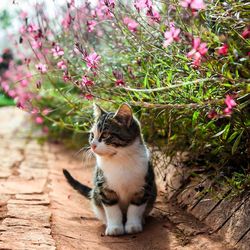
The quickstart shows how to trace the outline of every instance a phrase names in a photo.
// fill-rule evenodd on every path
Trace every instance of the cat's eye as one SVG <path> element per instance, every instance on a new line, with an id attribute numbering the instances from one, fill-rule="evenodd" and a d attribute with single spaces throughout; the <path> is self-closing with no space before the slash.
<path id="1" fill-rule="evenodd" d="M 105 139 L 109 137 L 109 134 L 105 132 L 103 132 L 100 137 L 100 139 Z"/>

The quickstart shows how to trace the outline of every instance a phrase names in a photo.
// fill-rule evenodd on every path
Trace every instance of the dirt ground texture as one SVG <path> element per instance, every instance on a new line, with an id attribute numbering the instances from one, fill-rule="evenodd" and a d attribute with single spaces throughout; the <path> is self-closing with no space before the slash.
<path id="1" fill-rule="evenodd" d="M 93 165 L 90 161 L 86 163 L 80 153 L 77 157 L 74 152 L 67 150 L 61 145 L 45 143 L 41 146 L 30 132 L 30 125 L 29 116 L 16 108 L 0 108 L 0 115 L 0 236 L 0 249 L 15 249 L 19 250 L 46 249 L 72 250 L 81 249 L 142 250 L 216 250 L 223 250 L 232 249 L 217 235 L 209 235 L 210 229 L 196 220 L 193 216 L 180 209 L 174 204 L 167 203 L 164 199 L 164 193 L 159 191 L 158 198 L 150 217 L 148 218 L 143 232 L 139 234 L 114 237 L 104 236 L 104 226 L 94 216 L 92 212 L 90 202 L 70 187 L 65 180 L 62 173 L 63 168 L 67 169 L 80 181 L 91 186 Z"/>

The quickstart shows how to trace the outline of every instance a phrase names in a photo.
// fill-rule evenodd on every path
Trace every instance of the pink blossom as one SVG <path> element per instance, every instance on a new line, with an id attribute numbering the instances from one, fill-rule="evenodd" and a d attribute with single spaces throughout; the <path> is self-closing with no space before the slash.
<path id="1" fill-rule="evenodd" d="M 113 8 L 115 7 L 115 1 L 113 0 L 104 0 L 104 4 L 108 7 Z"/>
<path id="2" fill-rule="evenodd" d="M 23 11 L 21 11 L 20 14 L 21 19 L 26 19 L 28 15 L 27 12 Z"/>
<path id="3" fill-rule="evenodd" d="M 109 8 L 113 8 L 114 6 L 114 1 L 108 0 L 100 0 L 98 5 L 97 6 L 95 10 L 95 16 L 99 16 L 97 17 L 101 20 L 104 20 L 108 18 L 111 18 L 113 15 L 110 10 Z"/>
<path id="4" fill-rule="evenodd" d="M 90 86 L 94 85 L 94 82 L 87 77 L 88 76 L 83 76 L 82 79 L 82 85 L 85 86 Z"/>
<path id="5" fill-rule="evenodd" d="M 136 21 L 128 17 L 125 17 L 123 20 L 124 24 L 127 25 L 128 29 L 132 32 L 136 32 L 137 30 L 137 28 L 139 25 Z"/>
<path id="6" fill-rule="evenodd" d="M 174 23 L 170 23 L 170 30 L 165 32 L 164 35 L 165 39 L 166 39 L 163 44 L 163 47 L 167 47 L 169 45 L 174 41 L 178 41 L 180 40 L 179 36 L 180 32 L 180 29 L 176 29 L 174 25 Z"/>
<path id="7" fill-rule="evenodd" d="M 64 70 L 63 77 L 64 82 L 67 82 L 71 80 L 71 78 L 66 70 L 65 72 Z"/>
<path id="8" fill-rule="evenodd" d="M 150 0 L 136 0 L 134 4 L 134 5 L 138 12 L 143 9 L 148 8 L 152 8 L 152 1 Z"/>
<path id="9" fill-rule="evenodd" d="M 20 83 L 22 87 L 26 87 L 28 84 L 28 83 L 27 79 L 22 79 Z"/>
<path id="10" fill-rule="evenodd" d="M 147 12 L 147 16 L 151 18 L 154 22 L 160 22 L 161 17 L 159 13 L 160 12 L 158 12 L 151 7 L 152 8 L 149 8 Z"/>
<path id="11" fill-rule="evenodd" d="M 42 46 L 42 42 L 40 41 L 32 40 L 31 43 L 32 48 L 35 49 L 40 49 Z"/>
<path id="12" fill-rule="evenodd" d="M 47 71 L 47 65 L 45 64 L 40 63 L 36 65 L 37 70 L 38 70 L 42 73 L 46 73 Z"/>
<path id="13" fill-rule="evenodd" d="M 225 108 L 223 111 L 224 115 L 229 116 L 232 114 L 232 109 L 228 108 Z"/>
<path id="14" fill-rule="evenodd" d="M 85 98 L 88 100 L 93 100 L 94 96 L 92 94 L 88 93 L 89 94 L 85 94 Z"/>
<path id="15" fill-rule="evenodd" d="M 42 130 L 43 132 L 43 133 L 47 134 L 49 132 L 49 128 L 47 126 L 43 126 Z"/>
<path id="16" fill-rule="evenodd" d="M 37 25 L 33 24 L 29 24 L 27 28 L 27 30 L 30 34 L 31 33 L 38 31 L 38 29 L 39 29 Z"/>
<path id="17" fill-rule="evenodd" d="M 38 116 L 35 118 L 35 122 L 38 124 L 42 124 L 44 121 L 42 117 Z"/>
<path id="18" fill-rule="evenodd" d="M 20 29 L 21 30 L 19 30 L 21 35 L 25 34 L 26 30 L 26 26 L 24 25 L 22 25 Z"/>
<path id="19" fill-rule="evenodd" d="M 62 26 L 63 26 L 65 30 L 69 29 L 70 26 L 72 22 L 72 18 L 69 12 L 68 10 L 63 20 L 62 21 Z"/>
<path id="20" fill-rule="evenodd" d="M 61 56 L 64 55 L 64 50 L 62 48 L 61 49 L 59 45 L 55 45 L 55 47 L 51 49 L 52 52 L 54 57 L 56 57 L 56 58 Z"/>
<path id="21" fill-rule="evenodd" d="M 218 54 L 221 55 L 225 55 L 229 52 L 228 51 L 229 46 L 225 43 L 224 42 L 223 46 L 221 46 L 218 50 Z"/>
<path id="22" fill-rule="evenodd" d="M 231 109 L 237 105 L 232 96 L 228 95 L 226 95 L 225 103 L 229 109 Z"/>
<path id="23" fill-rule="evenodd" d="M 207 52 L 208 50 L 206 46 L 208 45 L 205 43 L 201 43 L 201 39 L 199 38 L 194 38 L 193 41 L 193 48 L 187 55 L 188 58 L 192 58 L 193 60 L 193 65 L 197 67 L 200 66 L 201 60 L 203 55 L 204 56 Z"/>
<path id="24" fill-rule="evenodd" d="M 63 60 L 61 62 L 60 60 L 57 64 L 57 67 L 60 69 L 64 70 L 67 69 L 67 66 Z"/>
<path id="25" fill-rule="evenodd" d="M 16 94 L 17 94 L 15 90 L 11 89 L 12 90 L 9 90 L 7 94 L 12 98 L 15 98 Z"/>
<path id="26" fill-rule="evenodd" d="M 93 20 L 91 21 L 87 21 L 88 32 L 92 32 L 94 29 L 94 28 L 97 24 L 97 22 Z"/>
<path id="27" fill-rule="evenodd" d="M 250 26 L 244 30 L 241 35 L 242 35 L 242 37 L 246 39 L 250 37 Z"/>
<path id="28" fill-rule="evenodd" d="M 35 115 L 39 113 L 39 112 L 38 108 L 34 108 L 31 110 L 31 114 Z"/>
<path id="29" fill-rule="evenodd" d="M 101 58 L 95 51 L 94 53 L 90 54 L 89 55 L 85 57 L 85 60 L 87 64 L 87 67 L 90 69 L 96 69 Z"/>
<path id="30" fill-rule="evenodd" d="M 123 79 L 117 79 L 115 83 L 116 86 L 125 86 L 125 83 Z"/>
<path id="31" fill-rule="evenodd" d="M 186 8 L 190 8 L 196 10 L 205 9 L 205 5 L 203 0 L 184 0 L 180 2 L 181 6 Z"/>
<path id="32" fill-rule="evenodd" d="M 227 106 L 224 110 L 224 114 L 230 116 L 232 113 L 233 108 L 237 105 L 235 101 L 232 96 L 228 95 L 226 95 L 225 103 Z"/>
<path id="33" fill-rule="evenodd" d="M 52 111 L 50 109 L 46 108 L 42 111 L 42 113 L 45 117 L 47 115 Z"/>
<path id="34" fill-rule="evenodd" d="M 218 117 L 218 113 L 213 109 L 214 110 L 209 111 L 208 115 L 207 115 L 209 119 L 214 119 Z"/>

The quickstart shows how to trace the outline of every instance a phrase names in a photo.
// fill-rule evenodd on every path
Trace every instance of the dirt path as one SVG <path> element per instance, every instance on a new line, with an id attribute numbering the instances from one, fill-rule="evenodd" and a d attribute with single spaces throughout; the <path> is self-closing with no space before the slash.
<path id="1" fill-rule="evenodd" d="M 0 249 L 30 250 L 35 249 L 51 249 L 80 250 L 84 249 L 145 250 L 177 250 L 181 249 L 214 250 L 224 250 L 231 249 L 217 236 L 208 236 L 209 228 L 195 220 L 192 216 L 187 214 L 173 205 L 164 203 L 162 193 L 159 194 L 159 198 L 151 215 L 148 219 L 143 233 L 135 235 L 128 235 L 120 237 L 108 237 L 103 235 L 104 227 L 94 217 L 88 200 L 83 197 L 71 188 L 66 182 L 62 174 L 62 168 L 66 168 L 81 181 L 91 185 L 91 179 L 92 167 L 85 164 L 74 156 L 74 152 L 69 152 L 60 146 L 46 144 L 40 145 L 33 139 L 28 138 L 27 121 L 27 115 L 15 108 L 1 108 L 0 113 L 0 229 Z"/>

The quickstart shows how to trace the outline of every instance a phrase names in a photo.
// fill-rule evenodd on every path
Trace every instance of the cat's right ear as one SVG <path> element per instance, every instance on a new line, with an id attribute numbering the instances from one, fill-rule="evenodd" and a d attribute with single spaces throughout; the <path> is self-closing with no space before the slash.
<path id="1" fill-rule="evenodd" d="M 97 120 L 101 115 L 106 113 L 106 111 L 100 107 L 100 106 L 95 103 L 93 104 L 94 118 Z"/>

